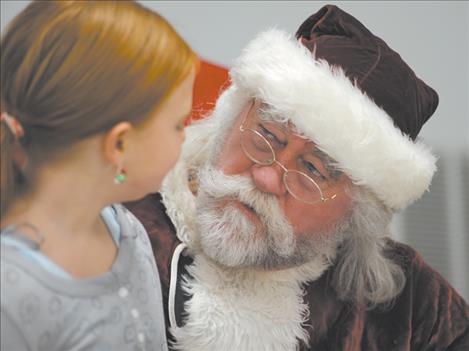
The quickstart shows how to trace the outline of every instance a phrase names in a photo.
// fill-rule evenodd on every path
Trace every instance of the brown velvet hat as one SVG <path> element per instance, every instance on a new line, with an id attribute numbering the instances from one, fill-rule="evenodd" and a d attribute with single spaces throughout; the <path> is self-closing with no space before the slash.
<path id="1" fill-rule="evenodd" d="M 327 5 L 304 21 L 297 31 L 296 36 L 314 54 L 317 59 L 324 59 L 331 65 L 340 66 L 348 77 L 379 106 L 383 108 L 394 121 L 395 125 L 414 140 L 424 123 L 428 120 L 438 106 L 438 96 L 436 92 L 417 77 L 413 71 L 403 60 L 398 53 L 394 51 L 381 39 L 373 34 L 360 22 L 355 18 L 334 5 Z"/>
<path id="2" fill-rule="evenodd" d="M 299 133 L 310 140 L 336 161 L 338 166 L 354 183 L 369 188 L 389 209 L 400 210 L 419 198 L 428 188 L 436 168 L 436 158 L 417 136 L 422 126 L 434 112 L 438 104 L 438 95 L 420 79 L 395 51 L 352 16 L 335 6 L 327 5 L 311 16 L 300 26 L 296 36 L 277 29 L 272 29 L 261 33 L 248 44 L 230 71 L 232 84 L 218 101 L 214 113 L 214 129 L 232 125 L 231 116 L 239 115 L 238 109 L 247 105 L 252 97 L 269 104 L 273 119 L 291 122 Z"/>

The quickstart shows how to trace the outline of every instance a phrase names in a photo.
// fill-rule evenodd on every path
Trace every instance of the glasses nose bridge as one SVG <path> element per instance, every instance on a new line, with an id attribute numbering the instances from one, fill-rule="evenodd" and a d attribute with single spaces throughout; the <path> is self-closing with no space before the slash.
<path id="1" fill-rule="evenodd" d="M 288 173 L 288 169 L 281 163 L 276 159 L 275 150 L 273 153 L 274 156 L 272 164 L 275 164 L 279 166 L 283 171 L 281 177 L 282 181 L 286 191 L 289 193 L 291 193 L 291 192 L 287 184 L 287 182 L 286 178 Z"/>
<path id="2" fill-rule="evenodd" d="M 288 170 L 283 164 L 279 162 L 276 158 L 275 151 L 274 153 L 273 164 L 277 164 L 283 171 L 283 173 L 287 173 L 288 171 Z"/>

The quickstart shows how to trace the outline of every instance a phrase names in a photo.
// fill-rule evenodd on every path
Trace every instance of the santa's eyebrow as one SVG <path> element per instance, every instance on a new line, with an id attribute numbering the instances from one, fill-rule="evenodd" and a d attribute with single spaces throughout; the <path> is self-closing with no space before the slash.
<path id="1" fill-rule="evenodd" d="M 275 111 L 269 104 L 262 102 L 257 109 L 259 119 L 260 120 L 264 122 L 271 123 L 273 124 L 286 133 L 290 132 L 289 128 L 288 128 L 286 120 Z"/>

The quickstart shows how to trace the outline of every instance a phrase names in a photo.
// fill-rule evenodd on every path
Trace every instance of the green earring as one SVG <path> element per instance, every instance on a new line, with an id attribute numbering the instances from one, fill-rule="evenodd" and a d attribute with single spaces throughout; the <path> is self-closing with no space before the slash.
<path id="1" fill-rule="evenodd" d="M 118 171 L 114 178 L 114 183 L 117 184 L 122 184 L 126 181 L 127 177 L 127 176 L 124 170 L 119 170 L 121 171 Z"/>

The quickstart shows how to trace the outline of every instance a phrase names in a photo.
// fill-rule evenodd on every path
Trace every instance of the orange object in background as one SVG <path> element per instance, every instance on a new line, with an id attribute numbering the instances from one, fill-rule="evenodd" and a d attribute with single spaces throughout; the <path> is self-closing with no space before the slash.
<path id="1" fill-rule="evenodd" d="M 196 120 L 202 118 L 210 112 L 214 107 L 216 101 L 222 91 L 228 87 L 230 83 L 227 68 L 205 61 L 201 59 L 199 71 L 196 77 L 194 85 L 193 104 L 193 109 L 191 117 L 188 122 L 188 125 L 192 120 Z"/>

